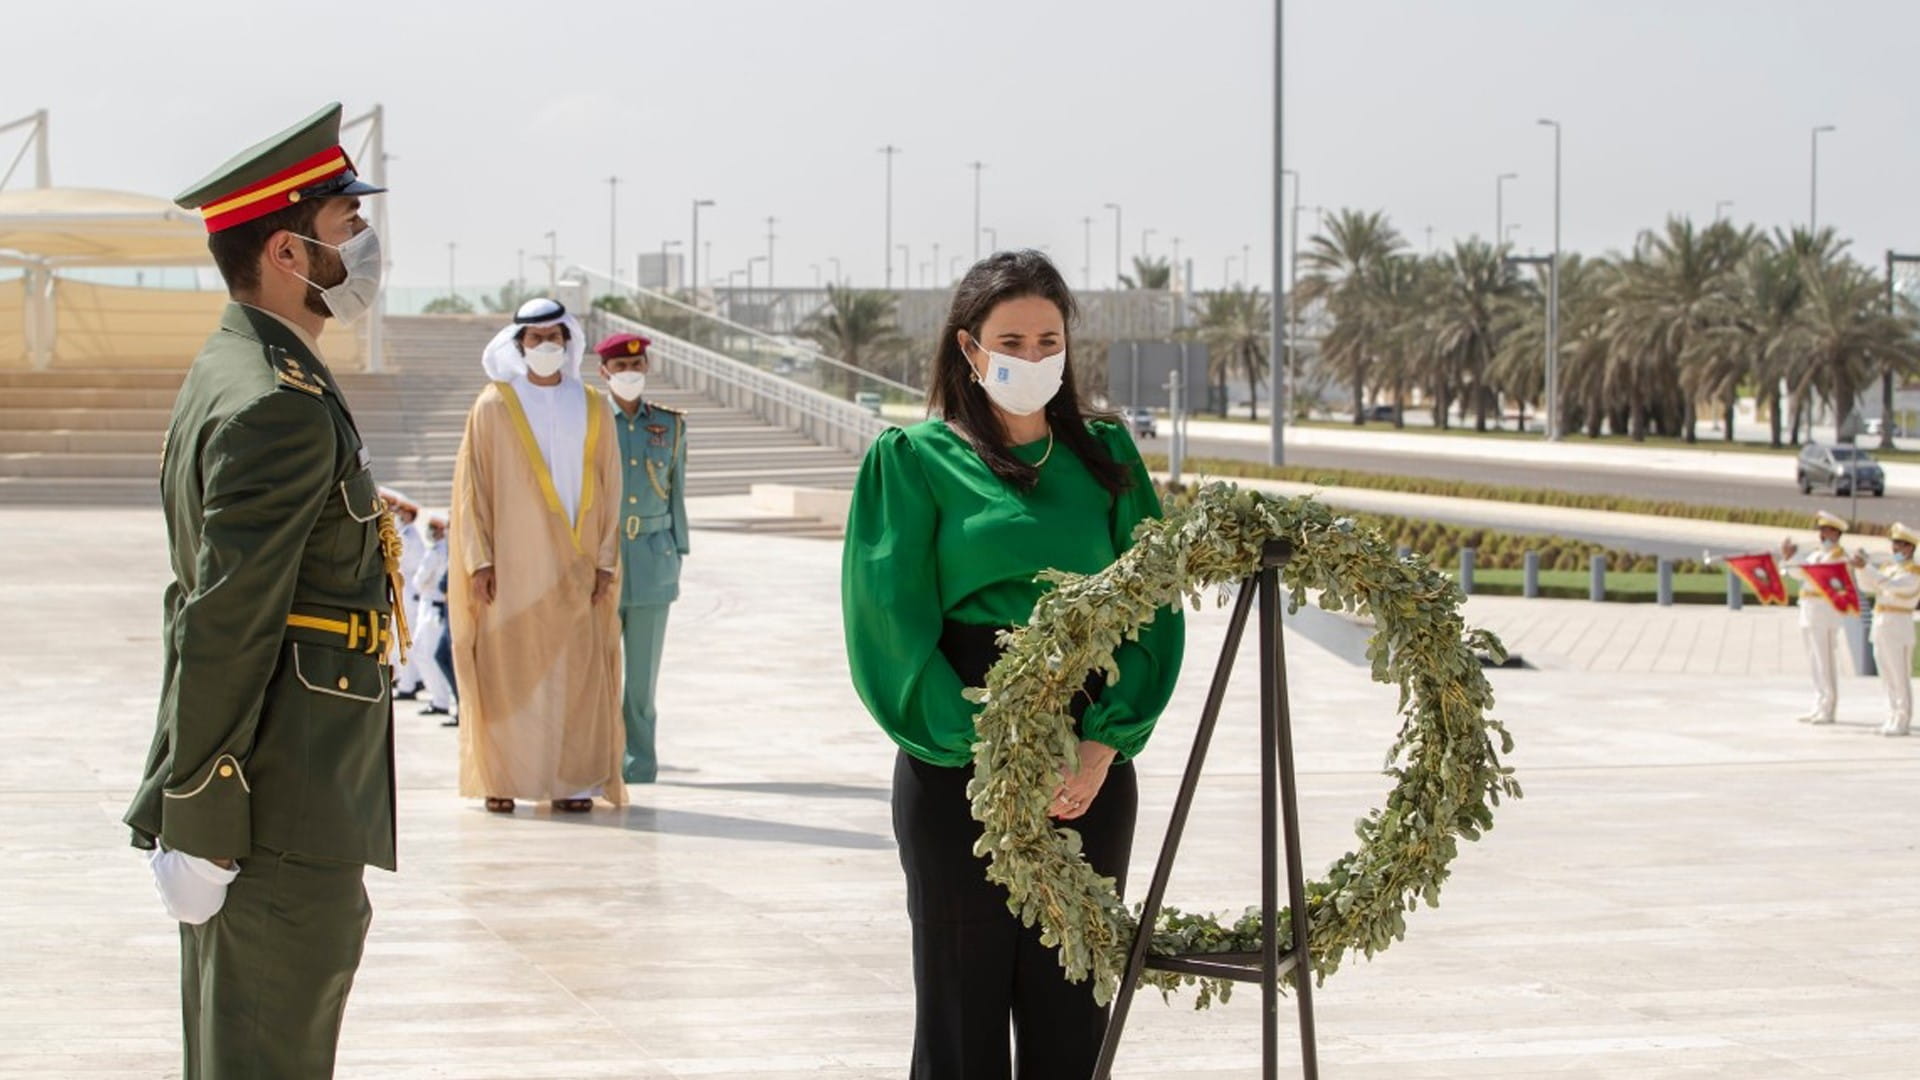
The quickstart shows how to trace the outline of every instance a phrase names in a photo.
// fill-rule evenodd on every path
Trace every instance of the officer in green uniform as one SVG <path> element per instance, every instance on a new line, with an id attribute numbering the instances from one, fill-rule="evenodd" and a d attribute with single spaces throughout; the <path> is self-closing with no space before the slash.
<path id="1" fill-rule="evenodd" d="M 125 818 L 136 846 L 148 850 L 164 905 L 180 921 L 186 1078 L 306 1078 L 331 1076 L 341 1019 L 370 920 L 363 868 L 396 866 L 389 645 L 406 631 L 391 615 L 399 546 L 350 411 L 316 344 L 327 317 L 350 322 L 365 312 L 377 293 L 381 260 L 378 238 L 360 215 L 360 197 L 382 191 L 360 180 L 338 141 L 341 107 L 335 104 L 237 156 L 176 199 L 205 218 L 211 252 L 233 299 L 195 360 L 177 396 L 162 454 L 161 487 L 174 579 L 164 596 L 162 695 L 145 777 Z"/>
<path id="2" fill-rule="evenodd" d="M 621 606 L 625 666 L 624 719 L 627 739 L 623 773 L 626 783 L 651 783 L 657 779 L 655 698 L 670 604 L 678 598 L 681 560 L 690 552 L 684 498 L 686 422 L 681 412 L 643 400 L 650 340 L 634 334 L 616 334 L 597 345 L 603 372 L 618 407 L 614 425 L 619 437 L 623 472 Z"/>

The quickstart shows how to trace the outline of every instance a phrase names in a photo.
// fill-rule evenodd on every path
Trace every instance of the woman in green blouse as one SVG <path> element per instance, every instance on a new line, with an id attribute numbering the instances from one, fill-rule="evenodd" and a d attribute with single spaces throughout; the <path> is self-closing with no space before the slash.
<path id="1" fill-rule="evenodd" d="M 852 681 L 871 714 L 897 745 L 892 818 L 907 882 L 917 992 L 913 1080 L 994 1080 L 1011 1076 L 1007 1033 L 1012 1019 L 1020 1077 L 1065 1080 L 1090 1075 L 1107 1022 L 1088 985 L 1067 983 L 1054 951 L 1007 911 L 1005 888 L 989 884 L 973 847 L 981 832 L 966 797 L 976 707 L 962 697 L 963 688 L 980 685 L 998 655 L 996 631 L 1024 624 L 1045 587 L 1034 579 L 1044 569 L 1098 573 L 1127 548 L 1136 523 L 1159 514 L 1158 499 L 1129 434 L 1115 422 L 1085 416 L 1066 362 L 1075 303 L 1060 273 L 1038 252 L 999 253 L 975 265 L 959 285 L 935 356 L 929 421 L 883 433 L 866 456 L 853 496 L 843 560 L 843 615 Z M 1050 813 L 1080 835 L 1092 867 L 1124 884 L 1138 805 L 1134 766 L 1177 679 L 1183 644 L 1182 614 L 1166 609 L 1115 657 L 1122 677 L 1110 688 L 1097 673 L 1075 698 L 1079 759 L 1051 794 Z"/>

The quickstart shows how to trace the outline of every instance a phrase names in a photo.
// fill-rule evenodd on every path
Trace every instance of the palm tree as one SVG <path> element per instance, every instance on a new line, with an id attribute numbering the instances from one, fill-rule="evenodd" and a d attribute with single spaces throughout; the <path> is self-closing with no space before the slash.
<path id="1" fill-rule="evenodd" d="M 1716 366 L 1699 359 L 1720 351 L 1710 335 L 1713 328 L 1731 321 L 1738 306 L 1735 272 L 1753 242 L 1753 233 L 1722 222 L 1698 231 L 1688 219 L 1669 218 L 1664 233 L 1643 232 L 1616 282 L 1609 334 L 1612 346 L 1611 363 L 1615 384 L 1630 408 L 1629 435 L 1642 442 L 1654 422 L 1664 431 L 1680 430 L 1689 442 L 1696 441 L 1696 402 L 1715 386 Z"/>
<path id="2" fill-rule="evenodd" d="M 1804 262 L 1800 266 L 1805 294 L 1796 319 L 1785 340 L 1804 354 L 1806 362 L 1800 380 L 1805 389 L 1818 389 L 1832 405 L 1839 425 L 1844 432 L 1861 390 L 1880 371 L 1907 372 L 1920 363 L 1920 344 L 1915 341 L 1913 323 L 1885 310 L 1883 285 L 1872 272 L 1843 256 L 1815 265 Z"/>
<path id="3" fill-rule="evenodd" d="M 1204 295 L 1197 319 L 1196 335 L 1208 345 L 1210 363 L 1222 372 L 1244 374 L 1249 384 L 1249 419 L 1257 419 L 1258 388 L 1268 372 L 1268 354 L 1271 337 L 1271 299 L 1258 289 L 1236 287 Z"/>
<path id="4" fill-rule="evenodd" d="M 1379 352 L 1372 369 L 1374 384 L 1389 389 L 1394 407 L 1394 427 L 1404 429 L 1408 387 L 1416 385 L 1434 364 L 1429 316 L 1441 284 L 1435 263 L 1412 255 L 1395 255 L 1374 264 L 1363 315 L 1353 322 L 1353 334 L 1377 341 Z M 1444 424 L 1444 413 L 1436 413 L 1437 422 Z"/>
<path id="5" fill-rule="evenodd" d="M 1167 259 L 1158 257 L 1150 258 L 1135 256 L 1133 260 L 1134 275 L 1121 275 L 1120 280 L 1125 289 L 1166 290 L 1171 286 L 1172 268 Z"/>
<path id="6" fill-rule="evenodd" d="M 1708 335 L 1724 344 L 1735 368 L 1756 388 L 1757 397 L 1766 405 L 1769 414 L 1770 446 L 1782 447 L 1782 383 L 1801 367 L 1787 332 L 1794 326 L 1804 290 L 1795 253 L 1763 238 L 1753 244 L 1736 274 L 1737 317 L 1730 323 L 1717 328 Z M 1734 405 L 1728 402 L 1725 439 L 1732 441 Z"/>
<path id="7" fill-rule="evenodd" d="M 1486 431 L 1489 405 L 1497 406 L 1497 395 L 1489 384 L 1489 370 L 1498 351 L 1503 310 L 1524 294 L 1523 286 L 1499 248 L 1478 239 L 1457 242 L 1453 251 L 1439 256 L 1435 263 L 1441 282 L 1428 318 L 1435 358 L 1444 358 L 1444 367 L 1455 375 L 1459 389 L 1470 397 L 1475 413 L 1475 431 Z"/>
<path id="8" fill-rule="evenodd" d="M 1590 437 L 1597 437 L 1612 412 L 1606 388 L 1608 341 L 1606 337 L 1611 289 L 1618 268 L 1606 258 L 1590 259 L 1567 253 L 1560 263 L 1560 291 L 1559 426 L 1561 430 L 1584 429 Z M 1503 392 L 1523 402 L 1544 398 L 1545 373 L 1547 272 L 1543 269 L 1524 288 L 1524 292 L 1509 303 L 1492 377 Z"/>
<path id="9" fill-rule="evenodd" d="M 907 342 L 898 329 L 895 316 L 897 295 L 889 291 L 859 290 L 844 285 L 828 284 L 827 304 L 801 327 L 801 333 L 816 343 L 826 355 L 857 369 L 870 370 Z"/>
<path id="10" fill-rule="evenodd" d="M 1324 297 L 1337 329 L 1329 333 L 1321 351 L 1323 360 L 1346 376 L 1352 387 L 1354 424 L 1364 423 L 1365 394 L 1371 365 L 1384 344 L 1379 335 L 1385 332 L 1377 322 L 1370 327 L 1361 326 L 1369 292 L 1376 279 L 1369 276 L 1373 267 L 1405 247 L 1404 239 L 1389 223 L 1384 213 L 1344 209 L 1331 220 L 1325 233 L 1314 235 L 1302 257 L 1310 275 L 1301 283 L 1301 299 L 1305 302 Z M 1339 326 L 1353 322 L 1346 333 L 1338 333 Z"/>
<path id="11" fill-rule="evenodd" d="M 500 313 L 512 313 L 528 300 L 545 295 L 543 292 L 529 288 L 527 282 L 521 278 L 503 284 L 497 293 L 483 296 L 481 302 L 483 309 L 489 312 Z"/>

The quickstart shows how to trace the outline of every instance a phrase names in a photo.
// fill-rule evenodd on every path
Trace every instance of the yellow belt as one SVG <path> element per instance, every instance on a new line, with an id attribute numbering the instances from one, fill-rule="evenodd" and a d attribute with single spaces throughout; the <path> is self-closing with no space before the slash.
<path id="1" fill-rule="evenodd" d="M 334 619 L 312 615 L 290 614 L 286 623 L 290 627 L 338 635 L 343 638 L 347 649 L 361 651 L 371 655 L 383 655 L 392 647 L 391 616 L 381 612 L 370 610 L 365 612 L 349 611 L 346 619 Z"/>

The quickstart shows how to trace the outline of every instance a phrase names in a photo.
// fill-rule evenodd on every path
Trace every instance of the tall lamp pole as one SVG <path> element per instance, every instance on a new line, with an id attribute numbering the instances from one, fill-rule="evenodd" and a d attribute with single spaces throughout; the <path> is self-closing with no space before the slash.
<path id="1" fill-rule="evenodd" d="M 669 269 L 669 249 L 682 245 L 683 241 L 676 239 L 663 239 L 661 246 L 661 291 L 666 292 L 671 292 L 671 275 Z M 636 286 L 640 284 L 636 274 Z"/>
<path id="2" fill-rule="evenodd" d="M 696 306 L 698 286 L 701 279 L 699 275 L 701 250 L 699 235 L 700 210 L 704 207 L 712 207 L 716 203 L 711 199 L 693 199 L 692 204 L 692 232 L 690 246 L 691 273 L 690 280 Z"/>
<path id="3" fill-rule="evenodd" d="M 888 143 L 877 151 L 886 157 L 885 218 L 885 246 L 886 250 L 885 287 L 891 288 L 892 282 L 894 245 L 892 239 L 892 202 L 893 180 L 893 158 L 903 151 L 898 147 Z"/>
<path id="4" fill-rule="evenodd" d="M 1880 448 L 1887 451 L 1894 448 L 1893 436 L 1894 418 L 1893 410 L 1894 390 L 1892 368 L 1888 367 L 1882 373 L 1882 426 Z M 1886 254 L 1886 265 L 1887 311 L 1890 316 L 1897 315 L 1897 300 L 1894 275 L 1896 264 L 1920 264 L 1920 255 L 1897 253 L 1889 249 Z"/>
<path id="5" fill-rule="evenodd" d="M 1515 172 L 1507 172 L 1496 175 L 1496 226 L 1494 234 L 1494 242 L 1497 248 L 1503 241 L 1504 233 L 1504 183 L 1508 180 L 1517 179 L 1519 175 Z"/>
<path id="6" fill-rule="evenodd" d="M 776 236 L 773 229 L 778 219 L 770 215 L 765 219 L 768 227 L 766 260 L 768 265 L 767 278 L 767 284 L 770 289 L 773 287 L 775 275 L 774 253 Z"/>
<path id="7" fill-rule="evenodd" d="M 618 274 L 617 247 L 617 186 L 620 179 L 616 176 L 610 176 L 607 181 L 610 189 L 609 216 L 609 248 L 608 273 L 610 280 Z"/>
<path id="8" fill-rule="evenodd" d="M 1721 220 L 1724 208 L 1729 208 L 1735 205 L 1734 200 L 1719 200 L 1715 202 L 1714 213 L 1714 220 L 1717 221 Z"/>
<path id="9" fill-rule="evenodd" d="M 1103 208 L 1113 211 L 1114 215 L 1115 239 L 1114 264 L 1115 270 L 1115 289 L 1120 288 L 1123 240 L 1122 235 L 1122 207 L 1116 203 L 1106 203 Z"/>
<path id="10" fill-rule="evenodd" d="M 1559 340 L 1560 320 L 1559 281 L 1561 257 L 1561 161 L 1562 129 L 1559 121 L 1543 118 L 1537 122 L 1554 130 L 1554 216 L 1552 262 L 1549 267 L 1548 287 L 1547 400 L 1549 410 L 1546 425 L 1546 436 L 1549 441 L 1560 440 L 1559 361 L 1560 357 Z"/>
<path id="11" fill-rule="evenodd" d="M 1283 130 L 1284 110 L 1284 0 L 1275 0 L 1274 7 L 1272 138 L 1273 169 L 1270 179 L 1272 226 L 1273 283 L 1277 289 L 1282 279 L 1282 261 L 1287 250 L 1283 181 L 1285 166 Z M 1284 399 L 1286 388 L 1282 360 L 1285 314 L 1278 302 L 1270 304 L 1271 314 L 1269 360 L 1270 464 L 1280 465 L 1285 463 L 1284 420 L 1288 407 Z M 1269 1041 L 1267 1061 L 1278 1060 L 1271 1047 L 1274 1029 L 1270 1024 L 1264 1034 Z M 1312 1049 L 1308 1046 L 1306 1061 L 1311 1076 L 1316 1068 Z M 1275 1009 L 1275 1000 L 1270 991 L 1265 1003 L 1268 1009 Z M 1310 984 L 1310 979 L 1302 979 L 1298 985 L 1305 990 Z M 1303 1008 L 1309 997 L 1302 994 Z"/>
<path id="12" fill-rule="evenodd" d="M 976 263 L 981 257 L 980 245 L 981 225 L 981 174 L 985 167 L 984 163 L 976 160 L 968 166 L 974 173 L 973 196 L 973 258 Z"/>
<path id="13" fill-rule="evenodd" d="M 1813 127 L 1810 134 L 1810 200 L 1809 233 L 1817 232 L 1817 215 L 1818 139 L 1821 134 L 1836 131 L 1836 126 L 1828 124 Z"/>

